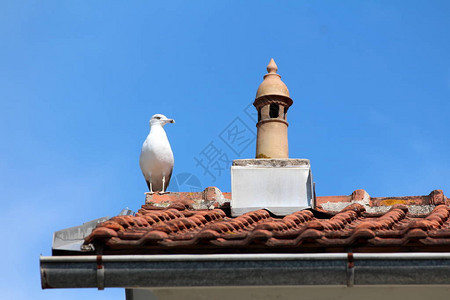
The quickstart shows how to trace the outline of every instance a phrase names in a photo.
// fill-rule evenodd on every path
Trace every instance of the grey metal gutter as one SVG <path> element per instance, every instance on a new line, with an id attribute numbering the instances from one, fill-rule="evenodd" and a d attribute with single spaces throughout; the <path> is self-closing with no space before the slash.
<path id="1" fill-rule="evenodd" d="M 336 286 L 375 285 L 450 284 L 450 253 L 331 253 L 329 254 L 229 254 L 175 255 L 118 255 L 60 256 L 40 257 L 42 288 L 76 288 L 89 287 L 102 289 L 106 287 L 158 287 L 247 286 L 308 285 L 332 285 Z"/>

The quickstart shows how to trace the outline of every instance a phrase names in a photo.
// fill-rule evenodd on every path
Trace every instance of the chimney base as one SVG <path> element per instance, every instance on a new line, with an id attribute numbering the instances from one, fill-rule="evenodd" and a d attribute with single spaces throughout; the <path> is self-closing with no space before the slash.
<path id="1" fill-rule="evenodd" d="M 241 159 L 234 160 L 231 168 L 232 198 L 230 203 L 232 216 L 238 216 L 248 212 L 260 209 L 266 209 L 278 216 L 284 216 L 299 210 L 310 208 L 314 199 L 313 182 L 309 159 Z"/>

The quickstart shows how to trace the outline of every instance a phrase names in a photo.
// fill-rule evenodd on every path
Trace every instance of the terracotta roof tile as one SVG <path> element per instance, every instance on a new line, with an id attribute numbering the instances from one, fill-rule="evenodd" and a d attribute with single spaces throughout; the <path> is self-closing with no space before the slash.
<path id="1" fill-rule="evenodd" d="M 360 200 L 351 199 L 368 199 L 366 191 L 360 190 L 343 199 L 349 203 L 337 212 L 328 212 L 321 209 L 299 211 L 283 217 L 275 217 L 265 210 L 256 210 L 234 218 L 226 215 L 226 209 L 195 210 L 190 203 L 183 200 L 161 207 L 152 203 L 143 205 L 135 216 L 118 216 L 98 225 L 86 239 L 84 244 L 92 244 L 106 253 L 197 253 L 258 252 L 306 252 L 329 251 L 346 251 L 351 248 L 355 251 L 450 251 L 450 207 L 446 205 L 447 199 L 442 192 L 433 192 L 427 196 L 412 197 L 412 200 L 402 196 L 404 202 L 390 206 L 388 211 L 367 212 L 367 204 L 353 203 Z M 428 213 L 418 215 L 410 212 L 411 206 L 403 203 L 416 200 L 427 201 L 425 205 L 439 204 Z M 328 197 L 324 200 L 329 202 L 332 197 Z"/>

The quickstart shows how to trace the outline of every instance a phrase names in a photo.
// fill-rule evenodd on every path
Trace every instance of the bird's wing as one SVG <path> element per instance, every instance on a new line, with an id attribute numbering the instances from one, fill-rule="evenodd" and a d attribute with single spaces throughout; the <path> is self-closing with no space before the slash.
<path id="1" fill-rule="evenodd" d="M 149 164 L 153 158 L 153 154 L 150 150 L 150 145 L 147 140 L 148 136 L 142 147 L 140 155 L 139 162 L 140 167 L 143 174 L 147 181 L 150 178 L 146 177 L 148 176 L 149 168 Z"/>

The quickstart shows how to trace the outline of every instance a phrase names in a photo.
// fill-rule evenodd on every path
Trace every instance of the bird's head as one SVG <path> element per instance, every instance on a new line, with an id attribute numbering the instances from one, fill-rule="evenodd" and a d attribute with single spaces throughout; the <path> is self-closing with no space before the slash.
<path id="1" fill-rule="evenodd" d="M 163 126 L 168 123 L 174 123 L 176 122 L 172 119 L 170 119 L 165 116 L 161 114 L 156 114 L 152 116 L 150 120 L 150 126 L 152 126 L 158 124 L 162 126 Z"/>

